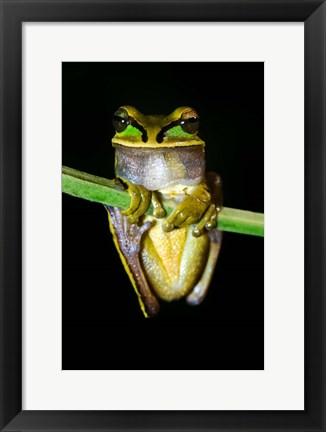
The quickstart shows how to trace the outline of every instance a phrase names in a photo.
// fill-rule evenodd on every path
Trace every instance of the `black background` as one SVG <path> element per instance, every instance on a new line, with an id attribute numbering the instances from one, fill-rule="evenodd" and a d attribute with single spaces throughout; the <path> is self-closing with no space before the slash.
<path id="1" fill-rule="evenodd" d="M 63 228 L 63 267 L 62 284 L 63 314 L 62 325 L 63 347 L 62 369 L 264 369 L 264 239 L 256 237 L 224 232 L 222 249 L 207 297 L 200 306 L 190 307 L 183 300 L 172 303 L 161 303 L 160 315 L 153 319 L 144 319 L 135 294 L 121 263 L 109 230 L 106 211 L 102 205 L 89 202 L 63 194 L 62 218 Z M 200 136 L 206 143 L 207 170 L 221 173 L 224 186 L 224 206 L 264 212 L 264 63 L 62 63 L 63 110 L 62 137 L 62 164 L 106 178 L 114 178 L 114 153 L 110 143 L 114 133 L 111 123 L 112 114 L 121 104 L 133 105 L 145 114 L 168 114 L 177 107 L 187 105 L 196 109 L 200 117 Z"/>

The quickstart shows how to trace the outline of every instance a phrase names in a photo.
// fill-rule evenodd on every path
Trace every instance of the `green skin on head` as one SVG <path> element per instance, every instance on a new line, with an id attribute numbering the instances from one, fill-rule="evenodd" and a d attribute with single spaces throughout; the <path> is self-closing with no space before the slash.
<path id="1" fill-rule="evenodd" d="M 165 132 L 165 135 L 169 137 L 189 137 L 192 135 L 184 131 L 181 127 L 182 126 L 176 126 L 170 129 Z"/>
<path id="2" fill-rule="evenodd" d="M 141 138 L 142 134 L 142 132 L 137 128 L 131 125 L 127 125 L 129 126 L 123 131 L 118 134 L 119 137 L 123 137 L 126 136 L 130 137 Z M 190 137 L 191 135 L 183 130 L 180 126 L 176 126 L 166 131 L 165 134 L 168 137 Z"/>
<path id="3" fill-rule="evenodd" d="M 140 130 L 135 127 L 131 125 L 127 125 L 129 126 L 123 131 L 118 134 L 118 136 L 122 137 L 127 136 L 133 137 L 133 136 L 137 138 L 141 138 L 142 134 Z"/>

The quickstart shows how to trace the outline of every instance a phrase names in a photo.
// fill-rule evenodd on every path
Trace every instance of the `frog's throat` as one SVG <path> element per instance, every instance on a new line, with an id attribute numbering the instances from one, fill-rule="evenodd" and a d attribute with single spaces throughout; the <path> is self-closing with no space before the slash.
<path id="1" fill-rule="evenodd" d="M 200 146 L 205 147 L 205 142 L 199 139 L 198 137 L 193 139 L 181 140 L 177 141 L 172 139 L 170 143 L 167 139 L 161 143 L 153 142 L 149 141 L 145 143 L 141 141 L 137 142 L 137 141 L 131 139 L 130 141 L 125 138 L 124 139 L 116 137 L 115 136 L 112 140 L 113 147 L 117 147 L 115 146 L 118 145 L 130 148 L 154 149 L 171 148 L 177 147 Z"/>
<path id="2" fill-rule="evenodd" d="M 133 148 L 117 145 L 116 148 L 116 161 L 115 170 L 116 176 L 129 181 L 135 184 L 139 184 L 150 190 L 158 190 L 176 184 L 183 184 L 192 185 L 197 184 L 205 179 L 205 155 L 203 146 L 197 146 L 166 148 L 161 148 L 156 150 L 140 148 Z"/>

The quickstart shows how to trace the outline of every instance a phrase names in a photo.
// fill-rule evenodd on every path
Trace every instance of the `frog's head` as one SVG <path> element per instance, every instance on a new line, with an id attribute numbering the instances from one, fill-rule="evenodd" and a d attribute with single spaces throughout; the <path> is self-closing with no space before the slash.
<path id="1" fill-rule="evenodd" d="M 129 147 L 146 148 L 178 147 L 199 145 L 204 146 L 204 142 L 197 136 L 199 124 L 199 119 L 198 115 L 194 109 L 189 107 L 179 107 L 167 116 L 157 115 L 145 115 L 132 106 L 122 106 L 117 110 L 113 116 L 113 125 L 116 132 L 112 140 L 113 146 L 117 144 Z"/>

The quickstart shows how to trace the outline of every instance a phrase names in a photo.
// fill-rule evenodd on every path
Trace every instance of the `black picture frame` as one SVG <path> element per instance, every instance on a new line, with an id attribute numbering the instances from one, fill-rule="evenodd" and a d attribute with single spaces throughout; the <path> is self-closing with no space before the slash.
<path id="1" fill-rule="evenodd" d="M 29 1 L 1 0 L 1 228 L 0 270 L 1 280 L 0 399 L 0 430 L 5 431 L 49 430 L 54 431 L 81 430 L 85 431 L 142 430 L 189 430 L 194 431 L 217 430 L 259 430 L 326 431 L 326 367 L 325 270 L 325 33 L 325 0 L 284 0 L 174 1 L 147 1 L 71 0 Z M 304 230 L 305 256 L 305 411 L 130 411 L 22 411 L 22 145 L 22 22 L 43 22 L 150 21 L 261 21 L 278 22 L 295 21 L 304 22 L 305 28 L 305 223 Z"/>

